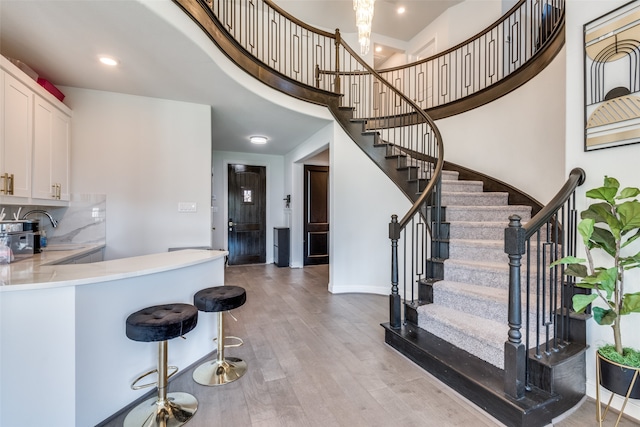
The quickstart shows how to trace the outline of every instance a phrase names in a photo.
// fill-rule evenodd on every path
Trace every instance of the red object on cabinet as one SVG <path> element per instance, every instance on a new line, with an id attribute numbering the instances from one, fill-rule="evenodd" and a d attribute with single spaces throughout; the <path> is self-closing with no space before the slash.
<path id="1" fill-rule="evenodd" d="M 47 80 L 43 78 L 38 77 L 37 82 L 39 84 L 42 86 L 49 92 L 59 100 L 62 102 L 65 96 L 60 90 Z"/>

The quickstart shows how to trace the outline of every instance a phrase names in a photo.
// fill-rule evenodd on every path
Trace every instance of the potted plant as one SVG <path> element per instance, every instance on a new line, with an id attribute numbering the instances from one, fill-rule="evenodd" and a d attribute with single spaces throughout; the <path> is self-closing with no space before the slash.
<path id="1" fill-rule="evenodd" d="M 625 287 L 625 271 L 640 268 L 640 252 L 629 254 L 629 245 L 640 237 L 640 203 L 637 199 L 640 189 L 631 187 L 620 189 L 620 184 L 615 178 L 604 176 L 604 186 L 587 191 L 586 197 L 597 200 L 580 213 L 582 219 L 578 225 L 578 231 L 584 243 L 587 259 L 582 259 L 569 256 L 552 263 L 552 267 L 561 264 L 566 264 L 564 274 L 578 278 L 576 286 L 592 290 L 587 294 L 578 294 L 573 296 L 573 307 L 576 312 L 583 312 L 590 306 L 594 320 L 599 324 L 611 326 L 613 333 L 613 345 L 601 347 L 598 351 L 600 382 L 604 387 L 618 394 L 626 395 L 634 373 L 640 369 L 640 352 L 623 346 L 621 327 L 622 316 L 640 312 L 640 292 L 627 293 Z M 603 364 L 608 360 L 612 361 L 613 371 L 617 376 L 620 367 L 630 367 L 630 379 L 621 379 L 623 384 L 615 385 L 616 379 L 608 377 L 608 367 Z M 602 265 L 597 265 L 593 255 L 596 251 L 604 254 L 600 259 L 609 260 Z M 640 399 L 640 381 L 636 381 L 631 397 Z"/>

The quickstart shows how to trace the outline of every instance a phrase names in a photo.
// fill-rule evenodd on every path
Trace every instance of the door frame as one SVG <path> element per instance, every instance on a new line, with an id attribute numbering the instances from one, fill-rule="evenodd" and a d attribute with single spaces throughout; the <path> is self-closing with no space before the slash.
<path id="1" fill-rule="evenodd" d="M 333 218 L 332 203 L 331 203 L 333 191 L 333 170 L 331 166 L 331 160 L 327 163 L 318 163 L 310 162 L 309 159 L 324 151 L 331 150 L 331 146 L 327 143 L 301 158 L 293 160 L 292 164 L 291 183 L 292 198 L 291 207 L 291 234 L 290 257 L 290 264 L 291 268 L 304 268 L 304 262 L 303 248 L 304 230 L 304 166 L 316 164 L 323 166 L 329 166 L 329 222 L 331 225 Z M 333 246 L 334 239 L 329 239 L 329 259 L 332 260 Z"/>
<path id="2" fill-rule="evenodd" d="M 266 204 L 265 209 L 266 251 L 266 264 L 273 263 L 273 233 L 268 231 L 273 228 L 270 212 L 271 203 L 270 184 L 271 177 L 270 174 L 270 165 L 264 162 L 257 162 L 242 160 L 225 159 L 223 162 L 223 171 L 222 175 L 223 179 L 223 199 L 222 203 L 224 219 L 224 224 L 227 224 L 229 216 L 229 200 L 228 187 L 229 183 L 228 174 L 228 169 L 230 164 L 265 167 L 266 186 L 265 191 Z M 228 226 L 224 227 L 223 235 L 225 250 L 229 250 L 229 237 Z"/>

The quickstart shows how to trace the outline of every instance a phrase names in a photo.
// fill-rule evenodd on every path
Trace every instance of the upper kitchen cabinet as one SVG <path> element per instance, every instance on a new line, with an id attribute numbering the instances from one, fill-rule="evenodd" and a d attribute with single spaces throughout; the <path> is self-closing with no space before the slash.
<path id="1" fill-rule="evenodd" d="M 35 100 L 34 121 L 33 182 L 32 198 L 68 201 L 70 197 L 69 186 L 69 163 L 70 117 L 48 102 L 36 96 Z"/>
<path id="2" fill-rule="evenodd" d="M 31 174 L 33 127 L 33 110 L 34 100 L 33 91 L 8 73 L 2 73 L 3 86 L 1 120 L 2 130 L 0 138 L 0 194 L 3 200 L 14 198 L 27 198 L 31 196 Z"/>
<path id="3" fill-rule="evenodd" d="M 71 110 L 43 88 L 21 70 L 5 58 L 0 56 L 1 65 L 0 76 L 2 80 L 0 123 L 2 130 L 0 137 L 0 203 L 10 204 L 66 205 L 70 198 L 70 174 L 69 170 Z"/>

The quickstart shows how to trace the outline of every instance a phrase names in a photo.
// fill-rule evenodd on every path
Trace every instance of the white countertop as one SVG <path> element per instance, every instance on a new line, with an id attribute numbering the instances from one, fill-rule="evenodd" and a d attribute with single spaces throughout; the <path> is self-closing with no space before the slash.
<path id="1" fill-rule="evenodd" d="M 42 253 L 33 256 L 10 264 L 0 265 L 0 292 L 13 291 L 21 291 L 81 285 L 139 276 L 176 269 L 209 261 L 228 255 L 226 251 L 188 249 L 92 263 L 82 264 L 52 265 L 70 259 L 85 255 L 102 249 L 104 245 L 89 244 L 85 245 L 72 245 L 70 250 L 48 250 L 44 248 Z"/>

